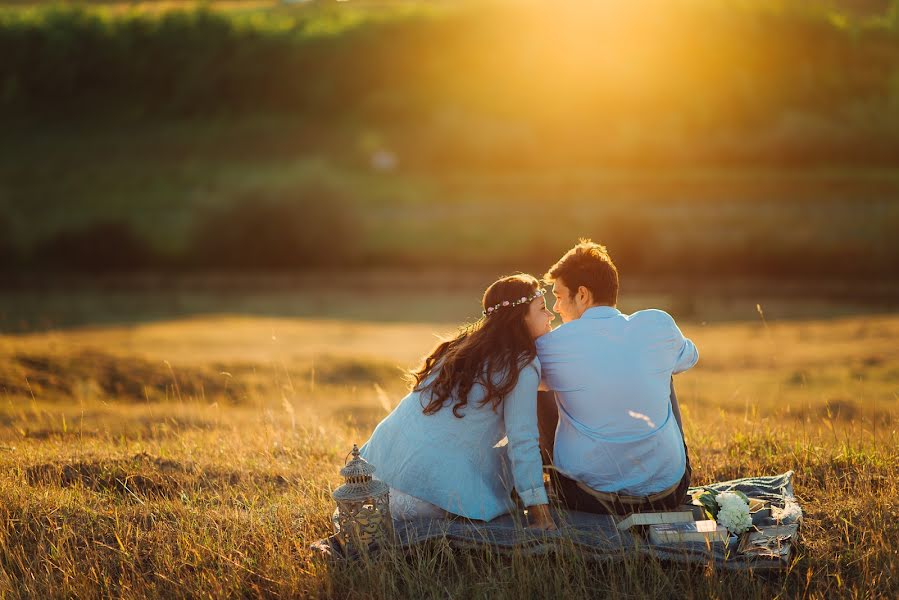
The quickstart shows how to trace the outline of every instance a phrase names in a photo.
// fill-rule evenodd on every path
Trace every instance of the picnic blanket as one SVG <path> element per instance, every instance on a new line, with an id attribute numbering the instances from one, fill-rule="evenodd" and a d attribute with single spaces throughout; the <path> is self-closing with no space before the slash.
<path id="1" fill-rule="evenodd" d="M 563 540 L 574 544 L 593 559 L 603 561 L 619 560 L 629 555 L 641 554 L 669 561 L 707 564 L 712 561 L 723 568 L 742 570 L 775 570 L 787 568 L 795 551 L 796 536 L 772 539 L 776 552 L 745 554 L 739 551 L 739 539 L 733 535 L 728 543 L 708 545 L 702 542 L 671 544 L 653 544 L 637 531 L 619 531 L 614 517 L 559 509 L 552 512 L 559 529 L 553 532 L 536 532 L 523 528 L 512 515 L 506 515 L 488 522 L 473 521 L 462 518 L 450 519 L 424 519 L 409 521 L 394 521 L 397 545 L 407 548 L 443 538 L 456 548 L 491 547 L 494 551 L 539 554 L 554 551 Z M 802 511 L 794 496 L 792 481 L 793 471 L 773 476 L 751 477 L 691 488 L 690 493 L 705 490 L 720 492 L 736 490 L 769 503 L 771 507 L 770 515 L 754 518 L 754 526 L 761 531 L 778 526 L 800 526 L 802 519 Z M 354 556 L 346 556 L 337 539 L 333 536 L 312 545 L 313 550 L 336 560 L 354 559 Z"/>

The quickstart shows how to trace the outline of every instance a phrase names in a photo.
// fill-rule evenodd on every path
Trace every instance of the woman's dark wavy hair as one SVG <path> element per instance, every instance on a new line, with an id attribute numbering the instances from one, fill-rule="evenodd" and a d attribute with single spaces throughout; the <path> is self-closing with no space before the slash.
<path id="1" fill-rule="evenodd" d="M 430 393 L 430 401 L 422 407 L 425 415 L 437 413 L 455 393 L 457 400 L 451 409 L 457 418 L 464 417 L 458 411 L 468 404 L 469 393 L 476 382 L 482 385 L 486 392 L 480 406 L 491 403 L 494 412 L 517 384 L 520 370 L 536 357 L 536 346 L 525 322 L 530 303 L 524 303 L 517 306 L 503 307 L 473 324 L 463 327 L 454 339 L 440 343 L 412 375 L 414 381 L 413 390 Z M 534 294 L 539 287 L 539 281 L 531 275 L 518 274 L 500 278 L 488 287 L 481 301 L 485 309 L 507 300 L 511 302 Z M 436 371 L 436 376 L 425 385 L 426 380 Z"/>

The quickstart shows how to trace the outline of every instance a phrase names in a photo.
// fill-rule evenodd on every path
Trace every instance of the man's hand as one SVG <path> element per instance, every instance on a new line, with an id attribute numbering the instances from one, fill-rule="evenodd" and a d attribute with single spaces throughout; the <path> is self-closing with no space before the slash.
<path id="1" fill-rule="evenodd" d="M 546 531 L 555 531 L 557 528 L 550 514 L 548 504 L 541 504 L 528 507 L 529 523 L 527 527 L 531 529 Z"/>

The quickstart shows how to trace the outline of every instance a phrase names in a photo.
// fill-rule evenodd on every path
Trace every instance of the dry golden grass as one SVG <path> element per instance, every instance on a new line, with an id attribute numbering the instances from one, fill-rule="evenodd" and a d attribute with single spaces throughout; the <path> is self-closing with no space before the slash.
<path id="1" fill-rule="evenodd" d="M 794 469 L 796 491 L 806 512 L 802 544 L 788 572 L 775 577 L 717 571 L 713 566 L 687 568 L 634 559 L 609 565 L 593 564 L 567 547 L 545 557 L 502 557 L 480 551 L 454 551 L 439 542 L 404 556 L 393 552 L 361 565 L 335 566 L 316 561 L 308 544 L 330 533 L 331 489 L 339 483 L 338 469 L 352 443 L 362 441 L 403 390 L 397 367 L 407 367 L 435 341 L 431 334 L 451 329 L 445 325 L 212 318 L 0 338 L 0 430 L 0 597 L 300 597 L 574 597 L 608 595 L 636 597 L 896 597 L 899 593 L 899 501 L 899 439 L 896 432 L 899 375 L 899 316 L 880 316 L 809 322 L 683 325 L 701 348 L 701 366 L 676 379 L 698 483 Z"/>

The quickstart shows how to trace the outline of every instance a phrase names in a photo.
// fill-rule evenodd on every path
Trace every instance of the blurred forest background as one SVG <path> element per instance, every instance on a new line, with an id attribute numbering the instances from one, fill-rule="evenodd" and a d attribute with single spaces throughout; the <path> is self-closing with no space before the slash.
<path id="1" fill-rule="evenodd" d="M 5 1 L 0 12 L 0 261 L 8 283 L 52 273 L 242 271 L 388 267 L 541 271 L 580 235 L 602 241 L 629 275 L 694 280 L 748 278 L 857 282 L 894 280 L 899 270 L 899 1 L 676 0 L 627 3 L 511 2 L 216 2 L 199 5 L 177 2 L 49 4 Z"/>

